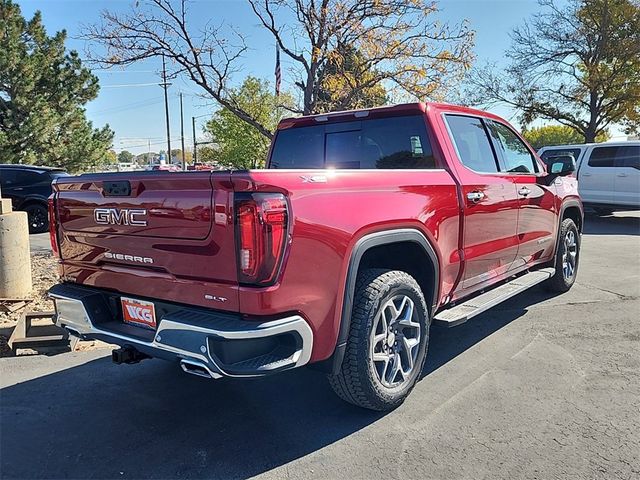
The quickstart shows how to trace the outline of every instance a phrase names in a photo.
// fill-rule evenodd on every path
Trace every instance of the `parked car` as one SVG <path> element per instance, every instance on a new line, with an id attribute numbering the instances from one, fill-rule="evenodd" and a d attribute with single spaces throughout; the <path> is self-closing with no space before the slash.
<path id="1" fill-rule="evenodd" d="M 58 179 L 54 184 L 52 246 L 59 256 L 63 282 L 49 290 L 57 310 L 56 323 L 74 335 L 121 345 L 112 355 L 115 363 L 134 363 L 152 356 L 176 362 L 187 373 L 205 378 L 256 377 L 310 364 L 327 372 L 332 389 L 344 400 L 369 409 L 386 410 L 399 406 L 419 379 L 426 359 L 430 323 L 455 326 L 543 281 L 554 292 L 567 292 L 576 280 L 584 217 L 571 162 L 558 162 L 548 174 L 536 154 L 506 121 L 487 112 L 449 105 L 415 103 L 406 105 L 287 119 L 280 122 L 265 170 L 85 175 Z"/>
<path id="2" fill-rule="evenodd" d="M 47 199 L 52 193 L 51 183 L 55 179 L 68 174 L 63 169 L 38 166 L 11 164 L 0 164 L 0 187 L 3 197 L 11 199 L 13 208 L 27 212 L 30 233 L 42 233 L 48 231 L 49 223 L 47 205 Z"/>
<path id="3" fill-rule="evenodd" d="M 570 154 L 575 158 L 578 167 L 577 172 L 579 183 L 579 191 L 585 205 L 594 209 L 597 213 L 605 215 L 617 210 L 631 210 L 640 209 L 640 141 L 626 141 L 624 142 L 614 142 L 553 146 L 541 148 L 538 153 L 545 162 L 559 155 Z"/>

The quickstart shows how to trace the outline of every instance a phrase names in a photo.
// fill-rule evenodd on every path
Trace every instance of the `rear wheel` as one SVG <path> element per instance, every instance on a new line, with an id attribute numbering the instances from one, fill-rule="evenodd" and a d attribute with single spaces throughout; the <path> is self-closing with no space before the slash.
<path id="1" fill-rule="evenodd" d="M 47 207 L 41 204 L 32 204 L 25 207 L 24 210 L 28 215 L 29 231 L 31 233 L 42 233 L 48 231 L 49 226 L 48 213 Z"/>
<path id="2" fill-rule="evenodd" d="M 329 376 L 331 386 L 341 398 L 360 407 L 381 411 L 393 409 L 402 403 L 413 388 L 423 368 L 427 350 L 429 330 L 429 315 L 422 291 L 414 278 L 406 272 L 375 269 L 368 269 L 359 274 L 356 289 L 349 336 L 344 359 L 339 374 Z"/>
<path id="3" fill-rule="evenodd" d="M 562 222 L 558 240 L 559 244 L 556 259 L 554 276 L 550 278 L 546 284 L 549 290 L 562 293 L 568 291 L 575 282 L 579 262 L 580 246 L 580 235 L 576 225 L 572 219 L 566 218 Z"/>

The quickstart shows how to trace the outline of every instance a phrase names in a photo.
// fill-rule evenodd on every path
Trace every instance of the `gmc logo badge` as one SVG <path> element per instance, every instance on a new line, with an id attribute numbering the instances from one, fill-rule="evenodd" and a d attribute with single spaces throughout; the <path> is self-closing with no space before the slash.
<path id="1" fill-rule="evenodd" d="M 142 226 L 147 226 L 147 222 L 146 218 L 147 213 L 147 209 L 128 209 L 106 208 L 98 208 L 94 210 L 94 219 L 97 224 L 106 225 L 119 225 Z"/>

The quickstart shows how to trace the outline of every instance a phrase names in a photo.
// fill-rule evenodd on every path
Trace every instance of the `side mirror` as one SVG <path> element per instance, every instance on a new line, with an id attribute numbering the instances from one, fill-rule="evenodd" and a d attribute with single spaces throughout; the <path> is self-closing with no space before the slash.
<path id="1" fill-rule="evenodd" d="M 550 174 L 556 176 L 567 176 L 576 171 L 576 165 L 575 158 L 570 154 L 565 154 L 563 155 L 548 157 L 546 160 L 546 164 L 548 165 Z"/>

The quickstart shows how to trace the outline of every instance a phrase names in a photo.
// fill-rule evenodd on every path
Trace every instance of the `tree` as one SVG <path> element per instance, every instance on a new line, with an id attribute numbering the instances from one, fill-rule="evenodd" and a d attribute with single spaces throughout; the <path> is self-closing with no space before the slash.
<path id="1" fill-rule="evenodd" d="M 353 47 L 340 44 L 334 53 L 330 55 L 318 77 L 322 79 L 318 89 L 316 109 L 320 112 L 337 111 L 380 106 L 386 104 L 388 100 L 387 92 L 382 83 L 371 83 L 377 74 L 368 70 L 365 58 Z"/>
<path id="2" fill-rule="evenodd" d="M 505 103 L 521 111 L 521 124 L 526 125 L 537 119 L 553 120 L 572 129 L 588 142 L 592 142 L 612 124 L 623 124 L 631 132 L 640 129 L 640 6 L 636 0 L 570 0 L 566 6 L 558 6 L 554 0 L 539 0 L 544 11 L 513 31 L 511 49 L 506 53 L 511 62 L 505 72 L 497 72 L 489 65 L 471 76 L 472 91 L 471 102 L 480 104 Z"/>
<path id="3" fill-rule="evenodd" d="M 576 144 L 584 143 L 585 137 L 579 133 L 574 129 L 570 127 L 562 125 L 547 125 L 523 130 L 522 134 L 529 143 L 537 150 L 545 146 Z M 596 137 L 596 142 L 604 142 L 610 138 L 608 132 L 603 132 Z"/>
<path id="4" fill-rule="evenodd" d="M 264 167 L 266 157 L 270 142 L 260 131 L 243 121 L 227 108 L 223 108 L 215 112 L 211 120 L 206 123 L 205 130 L 212 138 L 218 146 L 215 157 L 216 161 L 223 165 L 243 169 Z M 247 77 L 240 88 L 230 92 L 230 98 L 238 105 L 250 114 L 270 131 L 274 131 L 283 113 L 283 109 L 278 106 L 281 102 L 292 103 L 289 96 L 285 94 L 278 98 L 272 93 L 268 82 L 252 77 Z M 198 158 L 204 161 L 204 152 L 199 151 Z"/>
<path id="5" fill-rule="evenodd" d="M 126 150 L 122 150 L 118 155 L 118 162 L 121 163 L 132 163 L 134 158 L 134 155 L 130 152 Z"/>
<path id="6" fill-rule="evenodd" d="M 381 84 L 389 87 L 396 98 L 401 95 L 422 99 L 443 97 L 448 89 L 469 67 L 472 60 L 473 32 L 469 31 L 465 22 L 452 28 L 433 19 L 437 10 L 435 2 L 426 4 L 421 0 L 246 0 L 263 27 L 272 34 L 283 54 L 293 65 L 294 74 L 293 83 L 300 93 L 301 101 L 292 111 L 307 114 L 318 112 L 318 97 L 326 65 L 333 59 L 335 68 L 350 63 L 335 61 L 335 55 L 342 54 L 339 45 L 350 45 L 363 57 L 357 68 L 371 73 L 369 77 L 350 88 L 358 90 L 368 89 Z M 103 12 L 103 23 L 87 27 L 83 37 L 104 47 L 91 56 L 103 66 L 127 65 L 142 60 L 163 55 L 170 60 L 171 74 L 186 76 L 231 113 L 255 128 L 264 136 L 271 138 L 273 132 L 233 99 L 233 75 L 238 69 L 247 47 L 243 36 L 223 25 L 217 27 L 210 24 L 198 31 L 189 29 L 186 0 L 180 0 L 176 6 L 169 0 L 152 0 L 135 7 L 130 14 Z M 334 76 L 341 75 L 341 69 L 334 68 Z M 355 97 L 360 94 L 356 91 L 346 94 Z M 344 86 L 351 86 L 345 77 Z"/>
<path id="7" fill-rule="evenodd" d="M 63 167 L 71 171 L 79 170 L 85 165 L 95 165 L 104 160 L 113 140 L 113 133 L 108 126 L 96 130 L 85 116 L 82 106 L 98 95 L 98 80 L 82 63 L 76 51 L 67 52 L 65 48 L 66 32 L 62 31 L 49 38 L 43 26 L 40 13 L 36 12 L 30 21 L 25 20 L 18 5 L 9 0 L 0 0 L 0 95 L 0 157 L 4 162 L 42 164 Z"/>

